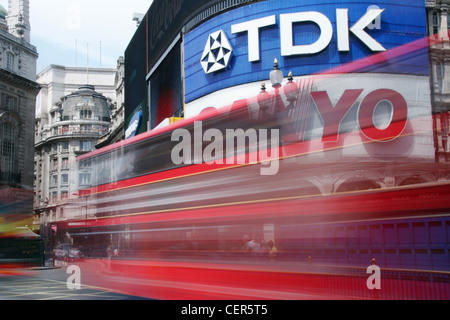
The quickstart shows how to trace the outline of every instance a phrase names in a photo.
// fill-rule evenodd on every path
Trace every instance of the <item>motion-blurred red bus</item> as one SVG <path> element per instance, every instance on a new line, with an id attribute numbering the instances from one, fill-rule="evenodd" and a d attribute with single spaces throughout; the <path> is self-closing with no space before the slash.
<path id="1" fill-rule="evenodd" d="M 376 73 L 376 66 L 417 58 L 425 46 L 421 43 L 383 53 L 323 74 L 287 80 L 284 86 L 263 90 L 252 98 L 238 101 L 232 105 L 143 134 L 78 157 L 80 184 L 77 199 L 72 199 L 63 208 L 68 220 L 49 223 L 45 232 L 47 245 L 55 246 L 68 241 L 82 252 L 83 258 L 78 261 L 86 283 L 130 294 L 160 299 L 448 299 L 450 294 L 449 275 L 450 204 L 449 163 L 435 160 L 436 123 L 443 115 L 433 115 L 430 98 L 428 77 Z M 380 273 L 372 273 L 371 265 L 376 265 Z"/>

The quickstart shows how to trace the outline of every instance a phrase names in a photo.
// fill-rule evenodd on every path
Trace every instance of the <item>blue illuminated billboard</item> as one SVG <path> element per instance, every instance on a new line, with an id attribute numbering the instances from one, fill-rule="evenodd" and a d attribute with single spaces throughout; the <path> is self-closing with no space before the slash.
<path id="1" fill-rule="evenodd" d="M 238 85 L 267 79 L 275 57 L 284 71 L 292 71 L 295 76 L 314 74 L 340 66 L 380 52 L 384 52 L 427 36 L 425 4 L 423 0 L 404 0 L 392 2 L 379 0 L 363 1 L 350 1 L 338 0 L 321 4 L 314 0 L 294 1 L 269 0 L 243 6 L 216 16 L 184 35 L 185 101 L 186 103 L 218 90 Z M 378 68 L 376 72 L 422 75 L 429 75 L 428 60 L 421 54 L 414 57 Z M 358 72 L 370 72 L 369 68 Z"/>

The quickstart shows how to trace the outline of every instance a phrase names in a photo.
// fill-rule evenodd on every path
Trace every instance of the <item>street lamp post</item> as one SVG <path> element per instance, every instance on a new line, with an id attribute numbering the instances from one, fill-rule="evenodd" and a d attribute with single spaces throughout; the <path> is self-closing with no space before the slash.
<path id="1" fill-rule="evenodd" d="M 297 86 L 293 81 L 293 76 L 291 71 L 290 70 L 288 77 L 288 82 L 284 87 L 284 93 L 289 104 L 286 108 L 290 111 L 294 109 L 294 103 L 297 99 L 297 91 L 298 87 Z"/>
<path id="2" fill-rule="evenodd" d="M 268 119 L 270 116 L 270 111 L 272 103 L 272 97 L 266 90 L 265 84 L 264 81 L 261 85 L 261 92 L 258 94 L 257 99 L 260 109 L 258 117 L 260 119 Z"/>
<path id="3" fill-rule="evenodd" d="M 285 107 L 280 95 L 279 88 L 280 90 L 281 86 L 284 76 L 283 73 L 279 68 L 277 59 L 275 59 L 274 62 L 274 67 L 272 71 L 270 73 L 270 80 L 275 91 L 275 95 L 273 96 L 273 100 L 271 114 L 286 110 L 285 109 Z"/>
<path id="4" fill-rule="evenodd" d="M 274 94 L 272 95 L 266 92 L 265 84 L 263 83 L 259 94 L 257 100 L 260 107 L 259 118 L 262 119 L 267 119 L 271 117 L 277 120 L 277 127 L 279 127 L 283 142 L 286 143 L 298 141 L 298 137 L 296 137 L 294 128 L 290 120 L 290 115 L 295 107 L 295 102 L 297 99 L 297 86 L 293 81 L 292 72 L 289 72 L 288 79 L 288 83 L 284 86 L 283 91 L 289 106 L 286 107 L 280 94 L 280 90 L 284 76 L 282 70 L 280 70 L 277 59 L 274 59 L 274 66 L 269 75 L 270 80 L 274 89 Z"/>

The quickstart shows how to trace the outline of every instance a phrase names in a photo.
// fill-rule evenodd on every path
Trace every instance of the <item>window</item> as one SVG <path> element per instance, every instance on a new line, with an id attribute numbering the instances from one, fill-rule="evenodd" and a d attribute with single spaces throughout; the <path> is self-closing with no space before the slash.
<path id="1" fill-rule="evenodd" d="M 433 11 L 432 16 L 432 28 L 433 35 L 435 35 L 439 33 L 439 23 L 440 25 L 439 19 L 439 15 L 437 11 Z"/>
<path id="2" fill-rule="evenodd" d="M 56 158 L 52 160 L 52 166 L 51 170 L 58 170 L 58 159 Z"/>
<path id="3" fill-rule="evenodd" d="M 61 177 L 61 184 L 63 184 L 67 185 L 69 180 L 68 179 L 68 174 L 62 174 Z"/>
<path id="4" fill-rule="evenodd" d="M 62 158 L 62 169 L 67 169 L 69 165 L 69 159 L 65 157 L 66 158 Z"/>
<path id="5" fill-rule="evenodd" d="M 80 169 L 86 169 L 91 167 L 91 159 L 88 159 L 80 161 L 79 166 Z"/>
<path id="6" fill-rule="evenodd" d="M 10 71 L 13 71 L 14 69 L 14 55 L 10 52 L 8 52 L 6 56 L 6 69 Z"/>
<path id="7" fill-rule="evenodd" d="M 80 110 L 80 119 L 92 119 L 92 111 L 90 110 Z"/>
<path id="8" fill-rule="evenodd" d="M 57 185 L 57 176 L 56 174 L 51 176 L 50 186 L 52 187 L 56 187 Z"/>
<path id="9" fill-rule="evenodd" d="M 90 173 L 80 173 L 79 176 L 79 184 L 82 185 L 90 185 L 91 175 Z"/>
<path id="10" fill-rule="evenodd" d="M 17 112 L 17 98 L 14 97 L 6 94 L 3 94 L 2 97 L 2 108 L 3 108 L 9 111 Z"/>
<path id="11" fill-rule="evenodd" d="M 91 141 L 80 141 L 80 151 L 91 151 L 91 145 L 92 145 Z"/>
<path id="12" fill-rule="evenodd" d="M 64 151 L 68 151 L 69 149 L 69 142 L 67 141 L 63 141 L 62 144 L 62 150 Z"/>
<path id="13" fill-rule="evenodd" d="M 12 123 L 7 122 L 0 125 L 0 169 L 4 172 L 14 173 L 15 161 L 15 138 L 16 132 L 15 128 Z"/>
<path id="14" fill-rule="evenodd" d="M 13 156 L 14 142 L 14 137 L 15 129 L 11 124 L 7 123 L 3 125 L 2 132 L 2 146 L 1 150 L 3 156 Z"/>
<path id="15" fill-rule="evenodd" d="M 432 14 L 431 28 L 432 36 L 434 36 L 437 40 L 439 37 L 439 35 L 441 27 L 442 20 L 441 17 L 440 12 L 436 11 L 433 11 Z M 449 29 L 450 27 L 450 16 L 448 20 L 447 18 L 447 29 Z"/>

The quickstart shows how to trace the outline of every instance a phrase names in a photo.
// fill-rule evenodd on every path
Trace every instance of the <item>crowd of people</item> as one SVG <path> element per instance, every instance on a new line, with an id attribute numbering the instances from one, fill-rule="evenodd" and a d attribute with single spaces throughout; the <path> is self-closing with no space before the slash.
<path id="1" fill-rule="evenodd" d="M 243 237 L 243 240 L 244 244 L 241 249 L 241 250 L 257 255 L 263 255 L 267 254 L 269 256 L 270 260 L 274 260 L 276 258 L 277 252 L 277 248 L 273 240 L 270 240 L 266 242 L 262 239 L 260 239 L 257 237 L 251 237 L 247 235 Z"/>

